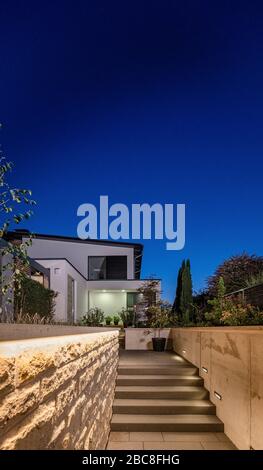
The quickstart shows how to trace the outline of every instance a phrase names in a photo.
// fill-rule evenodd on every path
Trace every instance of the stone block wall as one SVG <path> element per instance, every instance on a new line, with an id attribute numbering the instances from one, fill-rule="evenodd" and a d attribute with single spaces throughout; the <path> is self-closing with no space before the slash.
<path id="1" fill-rule="evenodd" d="M 0 449 L 104 449 L 108 438 L 114 393 L 118 359 L 118 331 L 87 334 L 0 342 Z"/>

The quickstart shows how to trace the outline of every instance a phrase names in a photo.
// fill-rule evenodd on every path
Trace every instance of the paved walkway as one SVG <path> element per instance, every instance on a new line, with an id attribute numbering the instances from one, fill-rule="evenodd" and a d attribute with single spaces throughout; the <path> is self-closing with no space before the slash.
<path id="1" fill-rule="evenodd" d="M 191 433 L 185 432 L 183 433 L 175 432 L 112 432 L 110 434 L 107 450 L 112 450 L 236 450 L 235 446 L 231 442 L 224 433 Z"/>
<path id="2" fill-rule="evenodd" d="M 107 449 L 110 450 L 235 450 L 236 448 L 224 433 L 218 432 L 111 432 L 109 438 Z M 170 352 L 161 353 L 150 351 L 120 351 L 120 366 L 128 366 L 134 364 L 138 365 L 143 364 L 165 365 L 182 363 L 186 361 L 177 355 Z"/>

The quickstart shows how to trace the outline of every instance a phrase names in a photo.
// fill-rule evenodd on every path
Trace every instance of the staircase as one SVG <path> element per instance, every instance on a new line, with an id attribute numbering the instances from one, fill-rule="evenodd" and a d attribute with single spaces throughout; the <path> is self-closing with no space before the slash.
<path id="1" fill-rule="evenodd" d="M 223 423 L 217 418 L 215 406 L 209 400 L 209 394 L 203 385 L 203 379 L 198 376 L 198 369 L 187 362 L 182 358 L 172 353 L 158 353 L 150 351 L 121 351 L 113 409 L 113 415 L 111 425 L 111 431 L 146 431 L 211 432 L 222 432 L 224 428 Z"/>

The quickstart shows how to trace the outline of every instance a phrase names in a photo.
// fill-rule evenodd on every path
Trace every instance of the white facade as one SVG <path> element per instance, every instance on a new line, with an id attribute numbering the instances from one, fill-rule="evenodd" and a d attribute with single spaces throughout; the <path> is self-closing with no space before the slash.
<path id="1" fill-rule="evenodd" d="M 88 280 L 88 256 L 112 256 L 116 255 L 121 256 L 127 256 L 127 279 L 134 279 L 134 248 L 109 245 L 105 241 L 105 245 L 88 243 L 82 242 L 81 240 L 77 241 L 69 241 L 35 238 L 31 246 L 28 251 L 28 255 L 32 258 L 41 260 L 46 258 L 61 259 L 66 259 L 70 263 Z"/>
<path id="2" fill-rule="evenodd" d="M 59 322 L 69 322 L 69 301 L 72 309 L 72 315 L 71 322 L 79 322 L 82 316 L 91 308 L 97 307 L 103 310 L 105 316 L 116 314 L 127 308 L 127 292 L 135 292 L 142 284 L 142 280 L 138 279 L 135 273 L 136 259 L 140 245 L 132 244 L 105 242 L 94 242 L 90 241 L 84 242 L 77 239 L 58 237 L 36 235 L 33 239 L 28 251 L 28 255 L 46 268 L 50 269 L 50 288 L 58 293 L 56 300 L 55 320 Z M 118 256 L 127 257 L 127 279 L 108 279 L 88 280 L 89 274 L 88 269 L 89 257 L 111 257 Z M 139 256 L 141 256 L 141 250 Z"/>
<path id="3" fill-rule="evenodd" d="M 74 322 L 78 322 L 88 309 L 88 297 L 87 282 L 85 278 L 77 271 L 73 267 L 68 261 L 59 259 L 55 260 L 35 260 L 50 270 L 50 288 L 58 294 L 56 298 L 55 320 L 59 322 L 67 322 L 67 301 L 68 275 L 74 280 L 75 287 L 74 306 Z"/>

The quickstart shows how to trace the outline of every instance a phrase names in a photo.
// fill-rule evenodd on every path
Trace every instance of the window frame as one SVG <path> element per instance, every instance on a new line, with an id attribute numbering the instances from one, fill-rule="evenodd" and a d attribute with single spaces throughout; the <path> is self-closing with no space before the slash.
<path id="1" fill-rule="evenodd" d="M 87 279 L 90 281 L 113 281 L 117 280 L 119 281 L 128 280 L 128 256 L 126 255 L 90 255 L 92 256 L 88 256 L 88 266 Z M 119 258 L 117 257 L 125 258 L 126 260 L 126 277 L 120 278 L 108 278 L 107 275 L 107 258 L 112 258 L 114 257 Z M 92 258 L 105 258 L 106 260 L 106 277 L 103 279 L 91 279 L 90 276 L 90 259 Z"/>

